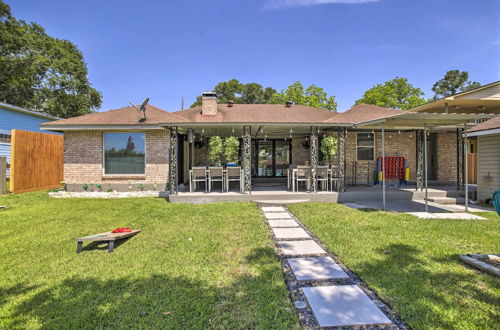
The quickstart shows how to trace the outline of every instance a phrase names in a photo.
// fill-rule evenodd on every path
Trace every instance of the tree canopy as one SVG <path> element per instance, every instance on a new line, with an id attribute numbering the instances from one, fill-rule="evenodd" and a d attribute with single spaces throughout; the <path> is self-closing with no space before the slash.
<path id="1" fill-rule="evenodd" d="M 218 103 L 226 103 L 231 100 L 239 104 L 263 104 L 268 103 L 272 95 L 276 93 L 276 90 L 270 87 L 265 88 L 261 85 L 257 83 L 249 83 L 245 84 L 241 83 L 236 79 L 232 79 L 225 82 L 219 82 L 213 90 L 217 93 L 217 99 Z M 197 100 L 190 106 L 192 107 L 201 105 L 202 97 L 201 95 L 197 97 Z"/>
<path id="2" fill-rule="evenodd" d="M 55 38 L 47 35 L 43 27 L 34 22 L 28 23 L 12 16 L 9 6 L 0 0 L 0 100 L 14 105 L 43 111 L 55 116 L 66 118 L 86 114 L 94 111 L 101 106 L 101 94 L 90 85 L 87 76 L 87 68 L 82 54 L 74 44 L 69 41 Z"/>
<path id="3" fill-rule="evenodd" d="M 328 96 L 326 92 L 322 88 L 312 85 L 306 88 L 299 82 L 297 81 L 290 85 L 284 90 L 278 93 L 274 88 L 269 87 L 265 88 L 261 85 L 257 83 L 252 83 L 242 84 L 235 78 L 225 82 L 220 82 L 215 86 L 214 90 L 217 94 L 217 101 L 220 103 L 226 103 L 231 100 L 239 104 L 284 104 L 288 101 L 298 104 L 326 109 L 332 111 L 336 111 L 337 104 L 334 96 Z M 202 97 L 198 95 L 197 100 L 190 106 L 192 107 L 201 105 L 202 101 Z"/>
<path id="4" fill-rule="evenodd" d="M 288 100 L 296 104 L 305 105 L 313 107 L 325 109 L 331 111 L 337 111 L 337 104 L 335 100 L 335 96 L 328 96 L 324 89 L 313 84 L 306 88 L 298 81 L 297 81 L 286 87 L 288 88 L 278 93 L 273 94 L 269 102 L 273 104 L 285 104 Z"/>
<path id="5" fill-rule="evenodd" d="M 469 73 L 466 71 L 453 70 L 449 70 L 442 79 L 438 81 L 433 85 L 432 90 L 435 93 L 434 98 L 435 99 L 452 95 L 461 92 L 476 88 L 481 86 L 480 82 L 473 81 L 469 81 Z"/>
<path id="6" fill-rule="evenodd" d="M 363 95 L 363 97 L 355 101 L 355 105 L 363 103 L 376 105 L 396 109 L 406 110 L 427 102 L 421 89 L 411 85 L 406 78 L 397 77 L 382 84 L 378 84 L 366 91 Z"/>

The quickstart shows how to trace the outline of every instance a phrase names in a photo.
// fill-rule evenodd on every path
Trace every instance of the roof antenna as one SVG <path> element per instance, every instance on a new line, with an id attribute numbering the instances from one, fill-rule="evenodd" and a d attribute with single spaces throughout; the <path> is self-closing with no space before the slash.
<path id="1" fill-rule="evenodd" d="M 181 100 L 181 110 L 185 109 L 184 108 L 184 98 L 182 95 Z"/>
<path id="2" fill-rule="evenodd" d="M 130 104 L 135 107 L 138 111 L 142 112 L 143 116 L 143 118 L 139 119 L 139 122 L 144 122 L 147 120 L 146 113 L 146 105 L 148 104 L 149 100 L 149 98 L 146 98 L 143 102 L 140 107 L 139 107 L 131 102 L 130 100 L 129 102 Z"/>

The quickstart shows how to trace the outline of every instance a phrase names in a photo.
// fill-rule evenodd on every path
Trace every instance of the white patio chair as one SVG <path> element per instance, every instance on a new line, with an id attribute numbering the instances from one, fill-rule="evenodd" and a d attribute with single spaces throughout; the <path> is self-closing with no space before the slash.
<path id="1" fill-rule="evenodd" d="M 319 183 L 321 183 L 321 187 L 323 191 L 328 191 L 329 183 L 329 175 L 328 166 L 317 166 L 316 169 L 316 190 L 319 186 Z M 326 184 L 326 188 L 325 190 L 325 186 Z"/>
<path id="2" fill-rule="evenodd" d="M 309 166 L 297 166 L 296 177 L 295 177 L 297 192 L 299 189 L 299 183 L 301 182 L 305 182 L 306 184 L 306 189 L 310 191 L 311 175 L 311 167 Z"/>
<path id="3" fill-rule="evenodd" d="M 331 191 L 338 190 L 339 176 L 338 170 L 338 166 L 335 165 L 331 165 L 330 172 L 330 187 Z"/>
<path id="4" fill-rule="evenodd" d="M 240 192 L 243 192 L 243 180 L 242 171 L 241 167 L 237 166 L 239 167 L 227 167 L 226 180 L 226 190 L 229 191 L 229 183 L 232 182 L 239 182 L 239 183 Z"/>
<path id="5" fill-rule="evenodd" d="M 190 171 L 190 192 L 192 192 L 196 190 L 196 186 L 198 182 L 204 182 L 204 188 L 206 193 L 207 191 L 207 175 L 206 168 L 204 167 L 193 167 Z"/>
<path id="6" fill-rule="evenodd" d="M 208 172 L 208 191 L 211 192 L 212 184 L 212 182 L 221 182 L 222 190 L 223 193 L 224 191 L 224 172 L 223 167 L 209 167 Z"/>

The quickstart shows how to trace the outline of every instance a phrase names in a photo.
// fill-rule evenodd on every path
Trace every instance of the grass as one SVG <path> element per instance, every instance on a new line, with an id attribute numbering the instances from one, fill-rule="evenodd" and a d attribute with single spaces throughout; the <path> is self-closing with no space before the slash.
<path id="1" fill-rule="evenodd" d="M 0 204 L 10 207 L 0 213 L 0 328 L 257 328 L 296 328 L 298 323 L 265 225 L 256 206 L 250 203 L 197 205 L 170 204 L 161 199 L 148 198 L 111 200 L 83 199 L 50 199 L 42 192 L 0 197 Z M 106 246 L 94 246 L 77 255 L 74 238 L 124 226 L 141 229 L 142 232 L 118 246 L 112 254 L 108 254 Z"/>
<path id="2" fill-rule="evenodd" d="M 310 204 L 290 205 L 290 210 L 337 255 L 349 268 L 355 272 L 391 306 L 413 329 L 500 329 L 500 279 L 468 267 L 459 261 L 458 254 L 475 253 L 500 253 L 500 217 L 492 213 L 481 214 L 489 221 L 473 221 L 421 219 L 404 214 L 355 210 L 336 204 Z"/>

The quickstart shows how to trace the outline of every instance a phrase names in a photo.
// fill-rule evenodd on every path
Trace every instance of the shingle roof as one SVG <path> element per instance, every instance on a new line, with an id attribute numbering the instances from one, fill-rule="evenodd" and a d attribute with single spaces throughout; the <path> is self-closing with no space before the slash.
<path id="1" fill-rule="evenodd" d="M 178 117 L 172 113 L 167 112 L 151 105 L 146 105 L 146 114 L 147 120 L 144 122 L 138 122 L 143 116 L 136 108 L 131 106 L 109 111 L 94 113 L 66 119 L 43 123 L 42 126 L 71 125 L 153 125 L 158 124 L 161 122 L 180 122 L 185 121 L 185 119 Z"/>
<path id="2" fill-rule="evenodd" d="M 378 106 L 374 105 L 366 104 L 362 103 L 353 107 L 345 112 L 341 113 L 327 121 L 328 123 L 349 124 L 353 124 L 385 118 L 390 117 L 404 113 L 406 111 L 392 109 Z"/>
<path id="3" fill-rule="evenodd" d="M 352 124 L 389 117 L 405 112 L 367 104 L 360 104 L 345 112 L 338 113 L 302 105 L 293 105 L 289 107 L 276 104 L 235 104 L 231 107 L 226 104 L 217 104 L 217 115 L 201 115 L 201 106 L 175 112 L 168 112 L 147 104 L 146 116 L 148 121 L 139 122 L 143 115 L 135 108 L 131 106 L 113 110 L 44 123 L 42 126 L 76 126 L 117 125 L 146 125 L 194 123 L 262 123 L 299 124 L 303 123 L 326 124 Z"/>
<path id="4" fill-rule="evenodd" d="M 199 123 L 321 123 L 338 115 L 337 113 L 322 109 L 315 108 L 302 105 L 293 105 L 289 107 L 277 104 L 235 104 L 230 107 L 226 104 L 218 104 L 217 109 L 217 114 L 212 116 L 201 115 L 201 107 L 196 107 L 185 110 L 174 112 L 177 117 L 181 117 L 190 122 Z"/>
<path id="5" fill-rule="evenodd" d="M 468 130 L 468 132 L 474 132 L 488 130 L 495 129 L 499 129 L 500 127 L 500 115 L 499 117 L 495 117 L 484 122 Z"/>

